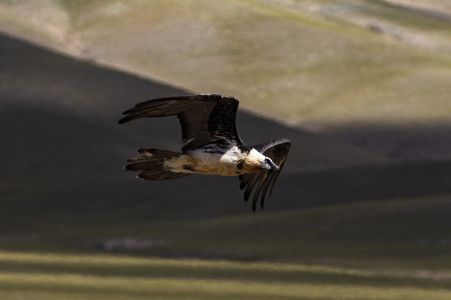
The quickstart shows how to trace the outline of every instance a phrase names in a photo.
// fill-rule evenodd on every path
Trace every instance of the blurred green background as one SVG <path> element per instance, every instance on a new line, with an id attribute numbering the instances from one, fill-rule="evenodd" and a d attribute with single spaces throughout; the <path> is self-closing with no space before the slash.
<path id="1" fill-rule="evenodd" d="M 215 1 L 199 0 L 116 0 L 0 0 L 0 101 L 2 146 L 0 152 L 0 299 L 451 299 L 451 2 L 435 0 L 346 1 L 246 0 Z M 180 132 L 176 119 L 147 120 L 124 126 L 116 125 L 122 111 L 145 99 L 193 93 L 222 93 L 239 98 L 238 130 L 245 141 L 251 144 L 284 136 L 294 141 L 289 160 L 265 211 L 252 214 L 248 203 L 243 203 L 236 178 L 197 176 L 166 182 L 141 182 L 121 169 L 124 162 L 140 146 L 178 149 Z"/>

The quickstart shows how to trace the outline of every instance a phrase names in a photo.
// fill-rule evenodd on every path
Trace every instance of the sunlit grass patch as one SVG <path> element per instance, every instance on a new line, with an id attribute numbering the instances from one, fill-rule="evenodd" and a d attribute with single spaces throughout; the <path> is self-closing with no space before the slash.
<path id="1" fill-rule="evenodd" d="M 121 257 L 105 255 L 76 255 L 3 252 L 0 255 L 0 298 L 5 299 L 19 299 L 23 297 L 54 299 L 61 297 L 65 299 L 77 299 L 82 296 L 92 299 L 123 299 L 127 297 L 138 299 L 149 297 L 156 299 L 300 299 L 401 299 L 405 296 L 409 299 L 447 299 L 451 292 L 447 286 L 436 279 L 426 278 L 403 272 L 378 272 L 314 265 L 262 263 L 252 263 L 179 259 L 168 259 Z M 5 269 L 5 263 L 10 264 L 9 269 Z"/>

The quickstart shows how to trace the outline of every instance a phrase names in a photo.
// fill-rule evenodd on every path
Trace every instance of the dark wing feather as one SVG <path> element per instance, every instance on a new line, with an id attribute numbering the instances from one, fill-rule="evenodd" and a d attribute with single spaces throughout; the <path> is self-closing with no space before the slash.
<path id="1" fill-rule="evenodd" d="M 262 171 L 255 173 L 244 174 L 239 176 L 240 182 L 240 189 L 245 189 L 244 199 L 247 201 L 253 192 L 252 210 L 255 211 L 259 199 L 262 210 L 264 207 L 264 202 L 268 189 L 271 197 L 272 191 L 279 175 L 283 168 L 287 158 L 288 153 L 290 149 L 291 143 L 288 139 L 281 139 L 257 145 L 251 148 L 254 148 L 266 156 L 271 158 L 279 167 L 279 171 Z"/>
<path id="2" fill-rule="evenodd" d="M 220 95 L 208 94 L 153 99 L 137 104 L 135 107 L 124 112 L 124 116 L 118 123 L 124 123 L 133 120 L 145 117 L 163 117 L 176 115 L 180 122 L 182 129 L 182 141 L 184 145 L 182 149 L 184 151 L 198 148 L 209 143 L 218 143 L 238 145 L 242 144 L 237 132 L 235 122 L 239 101 L 234 98 Z"/>

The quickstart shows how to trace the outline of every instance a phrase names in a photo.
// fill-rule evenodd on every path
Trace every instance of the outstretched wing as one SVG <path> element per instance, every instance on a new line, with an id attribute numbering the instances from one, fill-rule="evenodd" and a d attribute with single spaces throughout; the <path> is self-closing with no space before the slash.
<path id="1" fill-rule="evenodd" d="M 279 175 L 282 170 L 287 158 L 291 143 L 288 139 L 281 139 L 257 145 L 253 147 L 257 150 L 273 160 L 273 162 L 279 166 L 279 171 L 261 171 L 257 173 L 252 173 L 244 174 L 239 176 L 240 182 L 240 189 L 245 189 L 244 199 L 247 201 L 253 192 L 252 210 L 255 211 L 259 198 L 262 210 L 264 207 L 264 200 L 269 189 L 270 197 L 273 189 Z"/>
<path id="2" fill-rule="evenodd" d="M 154 99 L 137 104 L 134 108 L 128 110 L 123 113 L 125 115 L 118 123 L 124 123 L 133 120 L 145 117 L 163 117 L 175 115 L 179 118 L 182 130 L 183 151 L 195 149 L 207 144 L 212 143 L 231 145 L 241 145 L 242 143 L 238 135 L 235 124 L 236 118 L 236 114 L 239 103 L 235 98 L 221 95 L 209 94 L 203 94 L 199 95 L 185 96 Z"/>

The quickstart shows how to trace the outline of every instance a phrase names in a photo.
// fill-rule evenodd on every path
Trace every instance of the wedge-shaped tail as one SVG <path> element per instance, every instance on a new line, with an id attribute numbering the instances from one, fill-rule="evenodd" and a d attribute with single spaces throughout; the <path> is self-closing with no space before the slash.
<path id="1" fill-rule="evenodd" d="M 175 152 L 157 149 L 140 149 L 137 151 L 141 154 L 139 156 L 128 159 L 128 163 L 125 167 L 126 170 L 135 171 L 141 171 L 136 177 L 148 180 L 161 180 L 174 179 L 190 175 L 189 173 L 183 173 L 173 172 L 169 170 L 165 167 L 165 162 L 170 159 L 180 156 L 182 154 Z"/>

